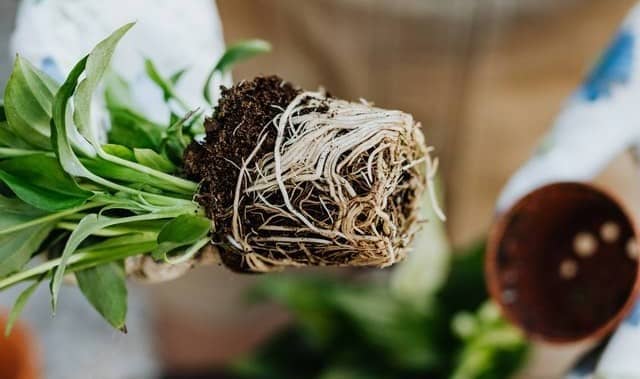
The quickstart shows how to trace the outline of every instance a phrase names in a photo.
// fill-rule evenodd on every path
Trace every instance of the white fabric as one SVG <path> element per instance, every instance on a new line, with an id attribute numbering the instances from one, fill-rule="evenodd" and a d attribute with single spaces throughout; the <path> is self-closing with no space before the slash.
<path id="1" fill-rule="evenodd" d="M 19 53 L 59 81 L 63 80 L 75 63 L 91 50 L 95 44 L 126 23 L 136 21 L 136 25 L 127 34 L 118 46 L 113 62 L 114 69 L 132 85 L 135 101 L 145 114 L 155 121 L 167 123 L 168 113 L 163 103 L 162 94 L 146 76 L 144 66 L 144 58 L 151 58 L 163 75 L 168 76 L 184 68 L 189 69 L 176 88 L 178 93 L 191 107 L 207 107 L 201 94 L 207 73 L 224 52 L 222 28 L 214 0 L 24 0 L 19 8 L 16 25 L 10 48 L 14 54 Z M 220 93 L 217 89 L 223 82 L 219 77 L 213 82 L 214 94 Z"/>

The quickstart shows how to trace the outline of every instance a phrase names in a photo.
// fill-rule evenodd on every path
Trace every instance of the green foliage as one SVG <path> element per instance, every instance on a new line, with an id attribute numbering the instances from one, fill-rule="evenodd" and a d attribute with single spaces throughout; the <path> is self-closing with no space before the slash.
<path id="1" fill-rule="evenodd" d="M 158 260 L 163 259 L 168 262 L 170 261 L 167 256 L 170 252 L 182 247 L 195 244 L 200 245 L 199 241 L 203 240 L 208 241 L 207 236 L 211 228 L 211 221 L 205 217 L 194 215 L 189 215 L 183 214 L 165 224 L 158 235 L 158 247 L 152 253 L 153 258 Z"/>
<path id="2" fill-rule="evenodd" d="M 111 325 L 117 329 L 125 331 L 126 329 L 125 324 L 127 308 L 127 291 L 125 274 L 121 263 L 117 262 L 111 262 L 80 271 L 75 274 L 80 290 L 94 307 Z"/>
<path id="3" fill-rule="evenodd" d="M 53 223 L 44 223 L 46 224 L 35 225 L 12 233 L 0 235 L 0 278 L 18 271 L 23 268 L 26 263 L 30 260 L 32 254 L 36 252 L 53 228 Z"/>
<path id="4" fill-rule="evenodd" d="M 134 148 L 133 150 L 136 161 L 143 165 L 159 171 L 167 173 L 173 173 L 176 169 L 172 162 L 167 159 L 167 158 L 151 149 L 138 148 Z"/>
<path id="5" fill-rule="evenodd" d="M 33 294 L 39 285 L 42 280 L 38 280 L 31 284 L 24 290 L 21 293 L 16 300 L 14 304 L 8 317 L 4 332 L 5 336 L 9 336 L 12 330 L 15 323 L 18 319 L 22 311 L 28 300 Z"/>
<path id="6" fill-rule="evenodd" d="M 4 160 L 0 162 L 0 179 L 23 201 L 37 208 L 48 211 L 56 211 L 75 207 L 84 203 L 93 196 L 92 192 L 80 188 L 77 184 L 62 168 L 55 157 L 39 153 Z"/>
<path id="7" fill-rule="evenodd" d="M 102 41 L 86 56 L 78 62 L 60 87 L 25 59 L 17 57 L 0 110 L 0 248 L 0 290 L 27 281 L 34 282 L 17 300 L 11 317 L 16 318 L 41 280 L 49 278 L 54 310 L 57 305 L 64 275 L 73 272 L 84 295 L 105 320 L 118 329 L 124 328 L 126 316 L 126 287 L 121 262 L 128 257 L 148 253 L 172 243 L 162 256 L 169 264 L 192 256 L 207 243 L 211 222 L 202 216 L 202 211 L 193 199 L 198 184 L 178 177 L 184 149 L 193 139 L 195 130 L 201 130 L 201 112 L 193 112 L 185 103 L 182 112 L 172 111 L 172 119 L 165 125 L 151 122 L 134 108 L 127 83 L 107 68 L 118 43 L 133 25 L 127 24 Z M 105 102 L 112 125 L 107 144 L 99 143 L 92 115 L 93 96 L 106 76 Z M 172 88 L 185 71 L 176 72 L 167 80 L 161 77 L 151 62 L 147 62 L 149 77 L 166 90 L 167 100 L 178 100 Z M 49 260 L 34 264 L 27 264 L 45 250 L 49 251 Z"/>
<path id="8" fill-rule="evenodd" d="M 211 83 L 216 72 L 222 74 L 228 71 L 237 63 L 257 55 L 271 51 L 271 45 L 265 41 L 256 39 L 239 42 L 229 47 L 210 72 L 205 83 L 203 90 L 203 96 L 209 104 L 213 105 L 213 101 L 211 93 Z"/>
<path id="9" fill-rule="evenodd" d="M 230 369 L 242 378 L 262 379 L 313 378 L 448 378 L 452 379 L 507 378 L 520 367 L 527 355 L 528 346 L 520 333 L 501 319 L 487 300 L 484 289 L 482 257 L 484 251 L 477 245 L 453 258 L 448 278 L 442 288 L 428 299 L 426 308 L 415 307 L 399 297 L 385 285 L 321 278 L 274 276 L 264 279 L 252 294 L 254 300 L 262 301 L 271 300 L 281 304 L 293 314 L 295 323 L 278 334 L 250 356 L 235 363 Z M 465 321 L 473 325 L 472 331 L 464 328 Z"/>
<path id="10" fill-rule="evenodd" d="M 51 117 L 51 108 L 54 96 L 57 90 L 57 86 L 54 81 L 22 57 L 17 56 L 4 94 L 4 111 L 8 126 L 16 136 L 27 142 L 34 148 L 50 149 L 49 130 L 49 125 Z"/>
<path id="11" fill-rule="evenodd" d="M 111 124 L 111 128 L 108 133 L 109 141 L 115 144 L 119 144 L 131 148 L 140 148 L 159 149 L 162 136 L 162 127 L 149 120 L 130 109 L 112 106 L 107 109 L 109 109 Z"/>

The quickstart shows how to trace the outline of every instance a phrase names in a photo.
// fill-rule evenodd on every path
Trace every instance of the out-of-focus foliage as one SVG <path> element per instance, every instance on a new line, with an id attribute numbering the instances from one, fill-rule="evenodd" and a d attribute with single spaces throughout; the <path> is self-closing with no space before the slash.
<path id="1" fill-rule="evenodd" d="M 494 305 L 487 300 L 483 276 L 483 244 L 478 244 L 459 254 L 454 254 L 447 279 L 439 290 L 429 296 L 423 307 L 400 298 L 386 283 L 366 283 L 327 278 L 272 276 L 264 279 L 252 294 L 259 300 L 270 300 L 282 304 L 294 315 L 295 323 L 279 333 L 250 356 L 236 362 L 231 369 L 240 378 L 263 379 L 310 378 L 327 379 L 440 378 L 463 379 L 486 378 L 496 379 L 509 377 L 523 364 L 529 347 L 519 332 L 501 319 Z"/>

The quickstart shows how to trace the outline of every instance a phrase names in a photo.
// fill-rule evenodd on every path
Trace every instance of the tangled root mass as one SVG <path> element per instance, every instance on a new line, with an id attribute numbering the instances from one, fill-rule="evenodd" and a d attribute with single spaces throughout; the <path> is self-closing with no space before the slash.
<path id="1" fill-rule="evenodd" d="M 404 258 L 416 229 L 419 198 L 434 170 L 419 126 L 409 114 L 376 108 L 366 103 L 353 103 L 332 98 L 321 92 L 303 92 L 273 76 L 257 78 L 223 90 L 220 102 L 212 118 L 207 120 L 207 135 L 204 143 L 193 142 L 184 157 L 187 176 L 201 183 L 198 200 L 216 224 L 215 241 L 220 245 L 222 262 L 235 271 L 265 272 L 287 266 L 323 265 L 332 266 L 387 266 Z"/>

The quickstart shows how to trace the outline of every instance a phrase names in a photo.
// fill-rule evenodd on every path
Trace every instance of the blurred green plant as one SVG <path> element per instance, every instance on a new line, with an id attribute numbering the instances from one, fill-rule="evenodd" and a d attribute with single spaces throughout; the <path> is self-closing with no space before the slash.
<path id="1" fill-rule="evenodd" d="M 368 283 L 341 280 L 337 278 L 275 275 L 265 278 L 252 292 L 253 299 L 259 301 L 274 301 L 286 307 L 296 319 L 294 323 L 274 336 L 249 356 L 234 363 L 231 368 L 234 374 L 242 378 L 261 379 L 309 378 L 326 379 L 440 378 L 461 379 L 490 379 L 508 378 L 525 362 L 529 348 L 523 336 L 514 328 L 501 319 L 495 306 L 487 300 L 483 275 L 484 243 L 479 243 L 453 255 L 449 264 L 450 268 L 442 285 L 428 294 L 422 307 L 402 296 L 387 283 Z"/>

